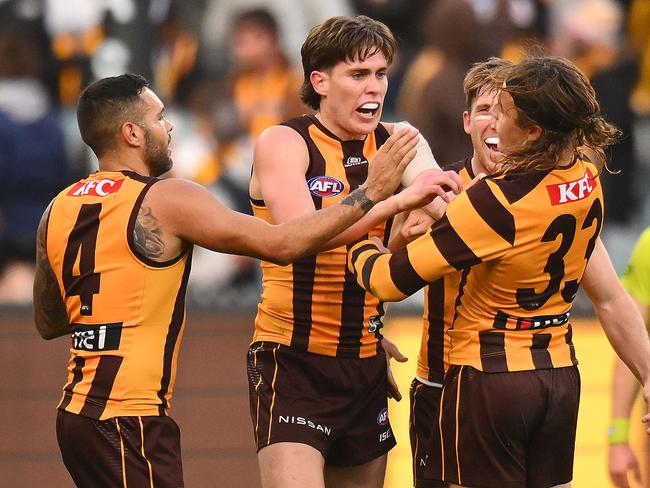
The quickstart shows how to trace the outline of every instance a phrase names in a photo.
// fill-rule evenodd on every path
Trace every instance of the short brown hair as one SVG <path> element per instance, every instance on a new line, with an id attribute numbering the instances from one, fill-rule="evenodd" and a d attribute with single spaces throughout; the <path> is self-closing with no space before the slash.
<path id="1" fill-rule="evenodd" d="M 365 16 L 361 15 L 354 17 L 333 17 L 312 28 L 302 46 L 301 51 L 304 79 L 301 89 L 301 100 L 307 105 L 318 111 L 321 96 L 314 90 L 309 77 L 313 71 L 321 71 L 329 69 L 338 63 L 344 61 L 363 60 L 377 53 L 382 53 L 390 66 L 393 59 L 396 47 L 396 41 L 390 29 L 384 24 Z"/>
<path id="2" fill-rule="evenodd" d="M 92 83 L 83 91 L 80 97 L 77 112 L 77 119 L 82 139 L 91 148 L 98 158 L 114 145 L 122 122 L 130 121 L 140 124 L 145 106 L 139 96 L 148 85 L 148 81 L 143 77 L 135 74 L 124 74 L 119 76 L 103 78 Z"/>
<path id="3" fill-rule="evenodd" d="M 496 91 L 500 86 L 493 77 L 495 70 L 511 65 L 511 61 L 495 57 L 489 57 L 486 61 L 475 63 L 466 73 L 463 83 L 463 88 L 467 105 L 467 109 L 470 110 L 474 101 L 483 91 L 487 87 L 493 87 Z"/>
<path id="4" fill-rule="evenodd" d="M 620 130 L 604 119 L 593 88 L 588 80 L 573 63 L 562 57 L 528 57 L 518 64 L 507 66 L 498 70 L 495 76 L 497 82 L 502 81 L 501 90 L 511 94 L 517 110 L 517 124 L 521 127 L 528 127 L 535 124 L 543 129 L 541 137 L 536 141 L 504 157 L 504 169 L 508 171 L 517 168 L 537 170 L 547 170 L 556 167 L 563 152 L 570 149 L 577 155 L 582 147 L 590 149 L 596 157 L 595 165 L 606 167 L 605 149 L 616 142 L 621 134 Z"/>

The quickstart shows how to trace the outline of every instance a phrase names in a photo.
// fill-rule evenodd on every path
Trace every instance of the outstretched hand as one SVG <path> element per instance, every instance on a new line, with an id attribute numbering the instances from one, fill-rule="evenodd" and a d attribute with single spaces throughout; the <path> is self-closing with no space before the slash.
<path id="1" fill-rule="evenodd" d="M 396 235 L 394 240 L 390 244 L 391 250 L 397 249 L 404 246 L 427 232 L 435 221 L 424 209 L 413 209 L 404 220 L 399 229 L 399 231 Z"/>
<path id="2" fill-rule="evenodd" d="M 419 132 L 412 128 L 405 128 L 391 135 L 380 148 L 368 164 L 368 176 L 362 187 L 366 187 L 366 195 L 372 202 L 376 203 L 392 195 L 399 185 L 404 171 L 415 155 Z"/>
<path id="3" fill-rule="evenodd" d="M 462 178 L 454 171 L 443 171 L 436 169 L 430 169 L 420 173 L 409 187 L 403 190 L 398 196 L 400 211 L 404 211 L 428 205 L 436 196 L 445 202 L 449 202 L 458 194 L 463 190 Z"/>
<path id="4" fill-rule="evenodd" d="M 409 359 L 400 352 L 396 344 L 384 337 L 383 336 L 381 343 L 386 355 L 388 383 L 388 397 L 399 401 L 403 398 L 393 375 L 390 364 L 390 360 L 394 358 L 396 361 L 404 363 Z"/>

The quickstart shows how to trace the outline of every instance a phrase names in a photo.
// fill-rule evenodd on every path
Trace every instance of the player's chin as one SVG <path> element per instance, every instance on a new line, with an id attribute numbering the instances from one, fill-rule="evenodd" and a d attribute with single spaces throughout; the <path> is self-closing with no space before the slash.
<path id="1" fill-rule="evenodd" d="M 379 117 L 376 116 L 371 119 L 367 119 L 358 117 L 355 120 L 355 125 L 354 123 L 356 133 L 365 135 L 369 134 L 374 131 L 377 127 L 380 121 Z"/>

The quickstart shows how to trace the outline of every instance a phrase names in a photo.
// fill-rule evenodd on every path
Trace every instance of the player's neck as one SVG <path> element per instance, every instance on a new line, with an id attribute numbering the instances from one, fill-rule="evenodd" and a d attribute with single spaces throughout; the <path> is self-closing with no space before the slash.
<path id="1" fill-rule="evenodd" d="M 327 111 L 322 111 L 322 109 L 315 114 L 315 116 L 322 125 L 342 141 L 355 140 L 364 140 L 367 136 L 367 134 L 355 134 L 347 131 L 341 124 L 336 122 L 336 118 L 328 115 Z"/>
<path id="2" fill-rule="evenodd" d="M 105 153 L 99 160 L 99 170 L 102 171 L 116 172 L 123 171 L 131 171 L 143 176 L 150 176 L 150 170 L 142 158 L 138 154 L 132 153 L 127 153 L 115 151 Z"/>
<path id="3" fill-rule="evenodd" d="M 555 167 L 562 168 L 567 167 L 572 165 L 576 159 L 575 150 L 574 148 L 568 148 L 563 150 L 561 155 Z"/>

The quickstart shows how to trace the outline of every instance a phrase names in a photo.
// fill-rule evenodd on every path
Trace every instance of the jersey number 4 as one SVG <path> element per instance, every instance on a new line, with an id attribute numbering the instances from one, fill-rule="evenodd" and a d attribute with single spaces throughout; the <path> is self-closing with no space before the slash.
<path id="1" fill-rule="evenodd" d="M 99 292 L 100 286 L 100 274 L 95 272 L 95 257 L 97 237 L 100 222 L 99 217 L 101 210 L 101 203 L 82 205 L 75 224 L 70 233 L 64 255 L 62 279 L 67 296 L 79 296 L 81 306 L 80 311 L 81 315 L 92 315 L 93 296 Z M 74 274 L 74 268 L 78 258 L 78 274 Z"/>

